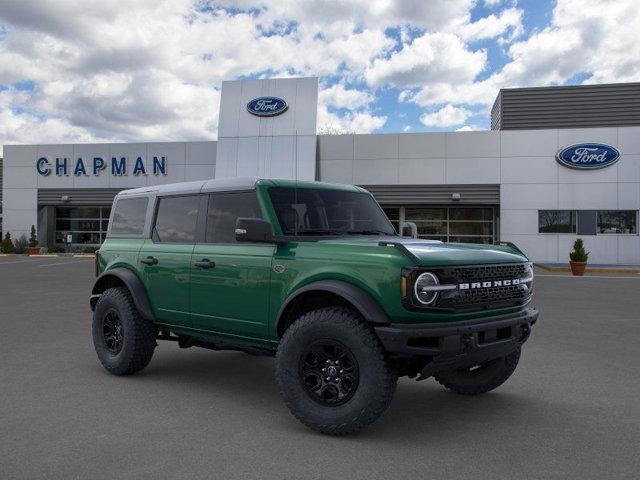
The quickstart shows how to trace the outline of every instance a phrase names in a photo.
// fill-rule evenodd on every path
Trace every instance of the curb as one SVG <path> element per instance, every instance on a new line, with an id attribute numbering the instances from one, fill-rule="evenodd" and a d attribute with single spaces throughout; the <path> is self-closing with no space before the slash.
<path id="1" fill-rule="evenodd" d="M 619 274 L 640 274 L 640 269 L 626 268 L 617 269 L 613 268 L 603 268 L 591 267 L 587 266 L 585 273 L 596 273 Z M 570 267 L 551 267 L 541 264 L 534 262 L 534 266 L 546 271 L 551 272 L 563 272 L 570 273 L 571 271 Z"/>

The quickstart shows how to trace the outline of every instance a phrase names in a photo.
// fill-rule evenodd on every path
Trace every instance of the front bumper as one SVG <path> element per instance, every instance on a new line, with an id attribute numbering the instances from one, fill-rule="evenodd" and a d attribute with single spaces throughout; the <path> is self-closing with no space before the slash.
<path id="1" fill-rule="evenodd" d="M 515 350 L 528 339 L 532 326 L 538 318 L 538 310 L 529 307 L 519 312 L 458 322 L 453 322 L 426 324 L 393 324 L 374 328 L 386 351 L 401 357 L 426 357 L 428 363 L 422 371 L 422 378 L 429 376 L 438 371 L 468 367 L 496 358 L 507 355 Z"/>

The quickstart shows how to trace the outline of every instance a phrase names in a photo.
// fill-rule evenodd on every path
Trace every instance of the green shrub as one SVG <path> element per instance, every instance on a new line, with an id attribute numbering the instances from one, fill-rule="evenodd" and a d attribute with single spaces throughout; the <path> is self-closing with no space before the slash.
<path id="1" fill-rule="evenodd" d="M 48 253 L 56 254 L 57 253 L 64 253 L 65 251 L 64 247 L 63 247 L 59 245 L 53 245 L 49 247 L 48 248 Z"/>
<path id="2" fill-rule="evenodd" d="M 14 243 L 14 253 L 21 254 L 27 253 L 28 242 L 27 238 L 23 233 Z"/>
<path id="3" fill-rule="evenodd" d="M 14 251 L 14 246 L 9 232 L 7 232 L 4 238 L 0 244 L 0 252 L 5 253 L 13 253 Z"/>
<path id="4" fill-rule="evenodd" d="M 31 228 L 29 240 L 29 247 L 37 247 L 38 243 L 35 226 L 33 225 L 32 224 Z"/>
<path id="5" fill-rule="evenodd" d="M 575 240 L 572 253 L 570 251 L 570 259 L 575 262 L 587 262 L 589 253 L 585 251 L 584 244 L 582 239 L 579 238 Z"/>

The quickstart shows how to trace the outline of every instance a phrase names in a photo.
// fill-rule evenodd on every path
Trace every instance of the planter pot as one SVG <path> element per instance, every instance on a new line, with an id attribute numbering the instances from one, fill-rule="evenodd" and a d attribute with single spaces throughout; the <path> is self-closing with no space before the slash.
<path id="1" fill-rule="evenodd" d="M 28 250 L 28 254 L 31 255 L 36 255 L 40 254 L 40 247 L 29 247 Z"/>
<path id="2" fill-rule="evenodd" d="M 587 262 L 570 261 L 570 265 L 572 273 L 575 276 L 583 276 L 586 268 Z"/>

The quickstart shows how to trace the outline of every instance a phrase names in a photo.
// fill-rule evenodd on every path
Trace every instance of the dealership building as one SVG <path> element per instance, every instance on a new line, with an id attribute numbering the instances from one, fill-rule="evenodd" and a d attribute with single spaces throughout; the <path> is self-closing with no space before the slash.
<path id="1" fill-rule="evenodd" d="M 73 247 L 99 244 L 105 237 L 112 199 L 122 189 L 209 178 L 266 177 L 348 183 L 364 186 L 374 195 L 398 229 L 407 222 L 415 224 L 420 238 L 457 242 L 512 241 L 536 262 L 566 262 L 575 237 L 583 237 L 592 263 L 640 264 L 640 238 L 638 234 L 638 211 L 640 207 L 640 83 L 512 89 L 500 90 L 492 110 L 491 131 L 467 132 L 316 135 L 318 78 L 223 81 L 217 141 L 138 143 L 6 145 L 0 167 L 3 233 L 10 232 L 13 238 L 28 234 L 34 224 L 42 247 L 69 241 Z"/>

